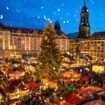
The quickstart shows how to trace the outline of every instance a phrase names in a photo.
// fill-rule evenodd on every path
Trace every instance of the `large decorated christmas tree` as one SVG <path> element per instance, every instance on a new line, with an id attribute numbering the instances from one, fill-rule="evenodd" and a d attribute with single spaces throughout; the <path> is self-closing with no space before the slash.
<path id="1" fill-rule="evenodd" d="M 40 72 L 41 78 L 46 78 L 46 77 L 50 80 L 57 80 L 59 77 L 59 68 L 61 60 L 59 47 L 57 45 L 57 36 L 55 31 L 53 27 L 52 26 L 51 22 L 48 22 L 48 23 L 44 30 L 43 31 L 41 45 L 41 50 L 39 56 L 41 70 Z"/>

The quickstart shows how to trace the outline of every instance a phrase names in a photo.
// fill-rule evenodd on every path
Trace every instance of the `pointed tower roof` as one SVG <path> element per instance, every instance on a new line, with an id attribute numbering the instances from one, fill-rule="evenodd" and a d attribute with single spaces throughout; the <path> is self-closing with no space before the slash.
<path id="1" fill-rule="evenodd" d="M 61 29 L 59 21 L 58 20 L 55 22 L 54 29 L 57 31 L 61 31 Z"/>
<path id="2" fill-rule="evenodd" d="M 4 26 L 4 24 L 0 22 L 0 28 L 1 30 Z"/>
<path id="3" fill-rule="evenodd" d="M 82 9 L 82 12 L 88 12 L 88 9 L 86 5 L 86 0 L 84 0 L 84 5 Z"/>
<path id="4" fill-rule="evenodd" d="M 84 6 L 86 6 L 86 0 L 84 0 Z"/>

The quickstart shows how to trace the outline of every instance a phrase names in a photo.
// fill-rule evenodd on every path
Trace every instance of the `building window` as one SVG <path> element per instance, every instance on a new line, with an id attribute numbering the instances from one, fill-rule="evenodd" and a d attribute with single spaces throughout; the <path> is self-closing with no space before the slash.
<path id="1" fill-rule="evenodd" d="M 97 48 L 100 49 L 100 47 Z"/>
<path id="2" fill-rule="evenodd" d="M 103 42 L 101 45 L 102 46 L 104 46 Z"/>
<path id="3" fill-rule="evenodd" d="M 104 52 L 102 49 L 101 52 Z"/>

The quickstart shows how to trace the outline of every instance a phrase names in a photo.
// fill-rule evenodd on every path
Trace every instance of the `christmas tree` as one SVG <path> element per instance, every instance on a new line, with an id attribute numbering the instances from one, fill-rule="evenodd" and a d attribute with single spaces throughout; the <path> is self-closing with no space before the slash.
<path id="1" fill-rule="evenodd" d="M 60 64 L 61 60 L 60 55 L 60 51 L 57 45 L 57 36 L 55 31 L 50 22 L 48 22 L 48 23 L 44 30 L 43 29 L 42 39 L 41 46 L 41 50 L 39 56 L 41 71 L 40 70 L 41 74 L 40 73 L 41 77 L 42 78 L 46 78 L 46 77 L 50 80 L 58 79 L 59 77 L 59 71 L 58 71 Z"/>

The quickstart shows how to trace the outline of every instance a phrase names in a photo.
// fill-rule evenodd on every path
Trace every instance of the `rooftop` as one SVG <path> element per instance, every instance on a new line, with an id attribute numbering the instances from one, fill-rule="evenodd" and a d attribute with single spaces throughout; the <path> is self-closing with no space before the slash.
<path id="1" fill-rule="evenodd" d="M 92 34 L 91 38 L 105 38 L 105 32 L 96 32 Z"/>

